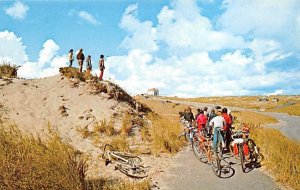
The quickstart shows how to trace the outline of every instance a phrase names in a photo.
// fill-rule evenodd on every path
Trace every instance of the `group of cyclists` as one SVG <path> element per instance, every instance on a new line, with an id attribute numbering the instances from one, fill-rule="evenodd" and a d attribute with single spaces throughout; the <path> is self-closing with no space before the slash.
<path id="1" fill-rule="evenodd" d="M 225 143 L 225 151 L 230 149 L 229 148 L 232 128 L 232 126 L 234 118 L 231 112 L 231 111 L 224 107 L 222 109 L 220 106 L 216 106 L 209 111 L 211 112 L 208 112 L 208 108 L 204 107 L 203 109 L 199 108 L 198 107 L 197 112 L 194 117 L 191 107 L 187 107 L 184 111 L 179 113 L 181 118 L 188 122 L 190 127 L 189 131 L 192 128 L 197 128 L 197 131 L 202 131 L 207 135 L 213 135 L 213 150 L 217 152 L 217 143 L 219 138 L 224 138 L 222 139 Z M 219 134 L 223 134 L 221 136 L 217 135 Z"/>

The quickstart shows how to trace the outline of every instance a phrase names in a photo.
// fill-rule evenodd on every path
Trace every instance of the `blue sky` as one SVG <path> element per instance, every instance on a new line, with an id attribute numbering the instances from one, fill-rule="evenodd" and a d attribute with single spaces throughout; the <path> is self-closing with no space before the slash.
<path id="1" fill-rule="evenodd" d="M 144 93 L 148 88 L 156 87 L 160 89 L 161 94 L 188 97 L 209 96 L 273 94 L 300 94 L 300 88 L 300 11 L 300 6 L 297 0 L 274 1 L 270 0 L 250 0 L 245 2 L 234 0 L 171 0 L 167 1 L 151 0 L 95 0 L 91 1 L 0 1 L 0 61 L 8 61 L 22 66 L 19 71 L 20 77 L 31 78 L 37 78 L 46 77 L 58 74 L 58 68 L 67 65 L 67 54 L 70 48 L 77 50 L 82 47 L 86 55 L 91 54 L 93 62 L 93 72 L 98 73 L 97 63 L 100 55 L 104 53 L 106 62 L 105 78 L 116 82 L 132 94 Z"/>

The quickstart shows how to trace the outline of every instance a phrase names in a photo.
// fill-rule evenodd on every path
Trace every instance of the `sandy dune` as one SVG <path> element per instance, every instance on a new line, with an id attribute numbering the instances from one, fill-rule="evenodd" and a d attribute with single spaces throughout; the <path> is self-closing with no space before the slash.
<path id="1" fill-rule="evenodd" d="M 87 138 L 83 139 L 81 135 L 76 129 L 86 126 L 92 128 L 94 122 L 105 120 L 108 121 L 114 117 L 117 127 L 120 126 L 122 114 L 126 111 L 133 112 L 133 108 L 124 102 L 119 102 L 113 99 L 109 99 L 107 94 L 92 95 L 90 92 L 91 90 L 87 83 L 79 83 L 77 87 L 73 87 L 72 81 L 61 76 L 57 75 L 52 77 L 41 79 L 32 80 L 18 79 L 13 79 L 10 83 L 0 78 L 0 102 L 5 108 L 4 116 L 6 123 L 15 123 L 22 131 L 33 134 L 35 136 L 39 135 L 43 138 L 47 137 L 49 124 L 58 131 L 61 137 L 72 145 L 77 149 L 89 154 L 96 159 L 100 156 L 101 150 L 93 145 L 91 140 Z"/>

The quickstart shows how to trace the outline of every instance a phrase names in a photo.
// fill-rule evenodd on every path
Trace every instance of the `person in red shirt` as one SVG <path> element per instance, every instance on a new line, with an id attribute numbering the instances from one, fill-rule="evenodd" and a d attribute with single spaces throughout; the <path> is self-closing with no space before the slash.
<path id="1" fill-rule="evenodd" d="M 205 128 L 205 126 L 207 122 L 207 118 L 204 114 L 204 112 L 201 108 L 199 111 L 199 114 L 197 118 L 196 119 L 197 124 L 198 128 L 198 132 L 199 131 Z"/>
<path id="2" fill-rule="evenodd" d="M 224 119 L 226 123 L 227 124 L 223 127 L 224 133 L 223 135 L 226 143 L 226 147 L 228 151 L 229 150 L 228 147 L 229 149 L 231 135 L 230 132 L 232 130 L 230 130 L 232 122 L 231 118 L 227 113 L 227 108 L 223 108 L 222 111 L 222 116 Z"/>

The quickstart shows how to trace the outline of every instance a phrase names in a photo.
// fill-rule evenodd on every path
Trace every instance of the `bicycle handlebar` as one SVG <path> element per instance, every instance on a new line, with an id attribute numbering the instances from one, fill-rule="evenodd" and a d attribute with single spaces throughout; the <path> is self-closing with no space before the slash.
<path id="1" fill-rule="evenodd" d="M 105 144 L 103 151 L 102 158 L 103 159 L 104 159 L 104 155 L 106 150 L 107 145 L 108 146 L 113 148 L 113 146 L 109 144 Z"/>

